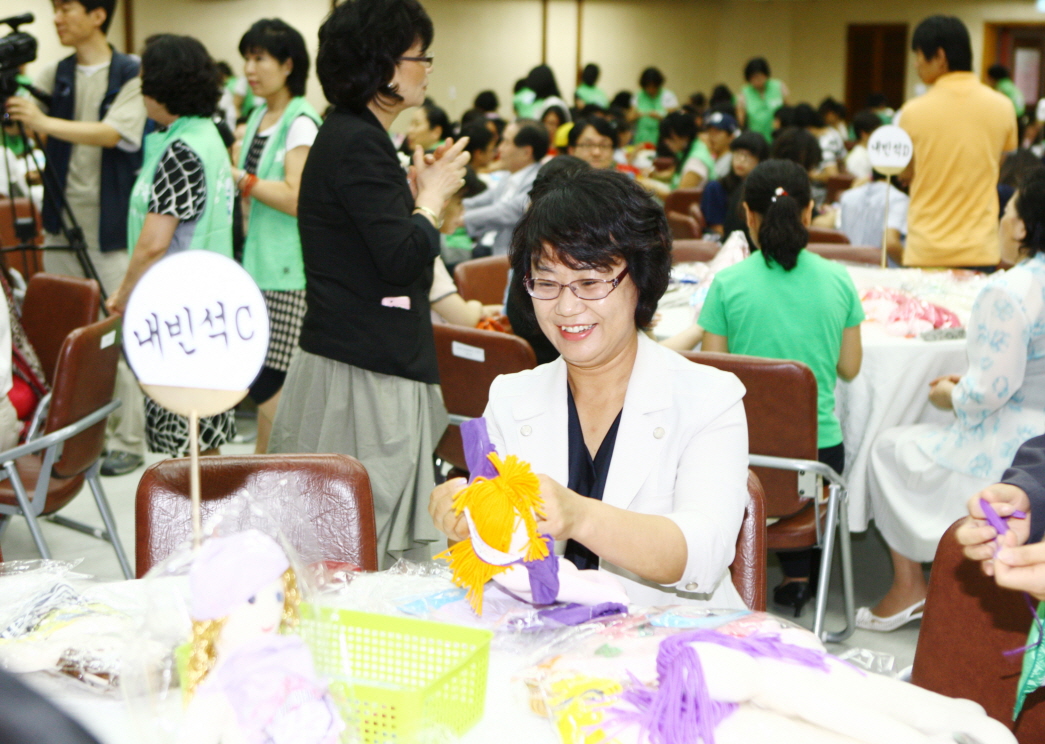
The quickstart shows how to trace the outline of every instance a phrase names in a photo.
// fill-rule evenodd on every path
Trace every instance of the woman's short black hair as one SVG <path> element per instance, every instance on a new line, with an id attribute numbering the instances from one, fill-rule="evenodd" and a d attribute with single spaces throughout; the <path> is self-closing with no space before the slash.
<path id="1" fill-rule="evenodd" d="M 858 139 L 862 133 L 872 134 L 882 123 L 881 118 L 871 110 L 864 110 L 857 114 L 852 121 L 852 125 L 854 132 Z"/>
<path id="2" fill-rule="evenodd" d="M 233 77 L 234 73 L 230 65 L 226 61 L 222 60 L 215 63 L 218 70 L 221 75 L 225 78 Z"/>
<path id="3" fill-rule="evenodd" d="M 774 136 L 786 129 L 796 126 L 795 108 L 786 104 L 779 107 L 774 113 L 774 117 L 779 124 L 778 130 L 774 132 Z"/>
<path id="4" fill-rule="evenodd" d="M 554 186 L 561 178 L 581 170 L 588 170 L 592 168 L 588 162 L 571 155 L 558 155 L 540 167 L 532 185 L 529 195 L 531 204 L 538 200 Z"/>
<path id="5" fill-rule="evenodd" d="M 526 79 L 526 87 L 534 91 L 538 100 L 542 100 L 551 96 L 562 97 L 553 72 L 549 65 L 543 64 L 535 67 L 530 71 Z"/>
<path id="6" fill-rule="evenodd" d="M 656 310 L 657 304 L 667 287 L 671 266 L 671 232 L 663 209 L 647 191 L 626 175 L 609 170 L 598 170 L 578 167 L 574 171 L 563 173 L 532 203 L 513 233 L 510 261 L 513 270 L 512 301 L 530 324 L 536 325 L 532 299 L 526 295 L 523 280 L 548 247 L 556 260 L 574 269 L 606 268 L 623 259 L 639 295 L 634 317 L 637 329 L 648 327 Z"/>
<path id="7" fill-rule="evenodd" d="M 306 85 L 310 64 L 310 59 L 304 39 L 298 31 L 280 19 L 261 19 L 253 24 L 240 40 L 239 49 L 241 56 L 246 57 L 249 53 L 263 50 L 282 64 L 291 59 L 292 67 L 285 84 L 293 97 L 304 96 L 306 92 Z"/>
<path id="8" fill-rule="evenodd" d="M 399 103 L 403 100 L 392 84 L 399 58 L 419 41 L 424 51 L 431 45 L 434 33 L 431 19 L 417 0 L 345 0 L 334 8 L 320 28 L 317 61 L 317 73 L 326 98 L 336 105 L 360 114 L 372 99 L 387 104 Z"/>
<path id="9" fill-rule="evenodd" d="M 833 113 L 842 119 L 847 118 L 848 114 L 845 105 L 830 96 L 826 96 L 820 103 L 817 110 L 821 117 L 826 118 L 828 114 Z"/>
<path id="10" fill-rule="evenodd" d="M 203 44 L 193 37 L 162 34 L 149 38 L 142 54 L 141 71 L 141 93 L 164 105 L 170 114 L 178 116 L 191 116 L 210 117 L 216 109 L 221 93 L 222 81 L 216 66 Z"/>
<path id="11" fill-rule="evenodd" d="M 728 86 L 724 84 L 718 84 L 713 89 L 708 104 L 709 107 L 717 107 L 723 105 L 727 105 L 731 107 L 735 107 L 734 95 Z"/>
<path id="12" fill-rule="evenodd" d="M 739 135 L 732 140 L 729 146 L 730 151 L 744 150 L 750 153 L 757 158 L 760 163 L 766 161 L 769 157 L 769 146 L 764 136 L 760 132 L 748 131 Z"/>
<path id="13" fill-rule="evenodd" d="M 922 20 L 916 28 L 912 37 L 912 51 L 920 51 L 926 60 L 932 60 L 939 50 L 943 49 L 948 65 L 949 71 L 972 71 L 972 51 L 971 42 L 967 27 L 958 17 L 935 15 Z"/>
<path id="14" fill-rule="evenodd" d="M 763 217 L 757 236 L 757 242 L 768 267 L 775 261 L 788 272 L 795 267 L 800 252 L 808 243 L 808 231 L 802 222 L 802 211 L 809 205 L 811 198 L 811 184 L 807 173 L 800 165 L 788 160 L 771 159 L 761 163 L 745 179 L 743 199 L 749 210 Z"/>
<path id="15" fill-rule="evenodd" d="M 473 104 L 474 108 L 479 109 L 485 112 L 490 113 L 496 112 L 499 107 L 499 100 L 495 92 L 491 90 L 486 90 L 477 94 Z"/>
<path id="16" fill-rule="evenodd" d="M 1026 236 L 1021 246 L 1021 255 L 1031 257 L 1045 250 L 1045 167 L 1040 166 L 1025 173 L 1015 197 L 1017 214 L 1024 223 L 1026 230 Z"/>
<path id="17" fill-rule="evenodd" d="M 771 149 L 771 157 L 775 159 L 789 160 L 798 164 L 807 171 L 815 169 L 819 166 L 823 158 L 818 139 L 804 128 L 792 126 L 782 130 L 776 138 Z"/>
<path id="18" fill-rule="evenodd" d="M 665 77 L 657 67 L 648 67 L 640 74 L 639 84 L 640 88 L 654 87 L 659 89 L 665 84 Z"/>
<path id="19" fill-rule="evenodd" d="M 577 120 L 568 135 L 568 148 L 574 148 L 578 140 L 585 130 L 590 127 L 594 129 L 599 135 L 610 138 L 616 148 L 617 138 L 617 132 L 615 126 L 609 121 L 602 117 L 595 116 L 588 118 L 581 118 Z"/>
<path id="20" fill-rule="evenodd" d="M 453 133 L 452 125 L 446 111 L 430 101 L 426 101 L 421 107 L 425 114 L 430 130 L 439 127 L 441 131 L 441 138 L 445 139 Z"/>
<path id="21" fill-rule="evenodd" d="M 588 63 L 583 69 L 581 75 L 581 80 L 584 85 L 591 86 L 595 86 L 598 80 L 600 73 L 600 68 L 595 63 Z"/>
<path id="22" fill-rule="evenodd" d="M 490 130 L 484 119 L 470 122 L 462 128 L 460 135 L 463 137 L 468 137 L 469 141 L 465 147 L 465 150 L 470 153 L 480 152 L 486 149 L 495 136 Z"/>
<path id="23" fill-rule="evenodd" d="M 868 95 L 867 103 L 867 107 L 873 109 L 878 108 L 889 107 L 889 102 L 885 94 L 878 92 L 873 92 Z"/>
<path id="24" fill-rule="evenodd" d="M 747 62 L 744 69 L 744 76 L 746 81 L 750 81 L 753 76 L 760 73 L 767 77 L 771 77 L 770 68 L 767 60 L 763 57 L 756 57 Z"/>

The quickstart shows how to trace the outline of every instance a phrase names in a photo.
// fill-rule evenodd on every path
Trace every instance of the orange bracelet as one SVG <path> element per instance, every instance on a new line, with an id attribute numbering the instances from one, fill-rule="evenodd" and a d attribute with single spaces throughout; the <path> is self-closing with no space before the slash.
<path id="1" fill-rule="evenodd" d="M 241 180 L 246 183 L 241 187 L 240 192 L 244 198 L 249 198 L 252 191 L 258 180 L 258 178 L 255 174 L 247 173 Z"/>

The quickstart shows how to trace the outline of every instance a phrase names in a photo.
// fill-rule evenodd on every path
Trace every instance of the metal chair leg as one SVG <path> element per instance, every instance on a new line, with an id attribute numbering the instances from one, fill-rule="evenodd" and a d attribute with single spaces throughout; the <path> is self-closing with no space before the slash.
<path id="1" fill-rule="evenodd" d="M 6 463 L 5 468 L 11 481 L 19 507 L 27 522 L 31 535 L 42 558 L 51 559 L 51 554 L 41 531 L 30 500 L 13 461 Z"/>
<path id="2" fill-rule="evenodd" d="M 86 479 L 91 489 L 110 541 L 116 553 L 118 561 L 125 578 L 129 580 L 135 578 L 129 562 L 116 529 L 116 524 L 100 481 L 99 472 L 100 462 L 96 462 L 86 473 Z"/>
<path id="3" fill-rule="evenodd" d="M 831 495 L 828 500 L 826 522 L 823 534 L 822 555 L 813 629 L 814 634 L 819 638 L 824 639 L 823 627 L 826 614 L 827 600 L 828 596 L 839 507 L 839 501 L 836 497 L 835 490 L 838 486 L 830 486 Z"/>
<path id="4" fill-rule="evenodd" d="M 841 561 L 846 626 L 842 631 L 835 633 L 826 633 L 825 638 L 828 642 L 837 643 L 843 642 L 851 636 L 855 629 L 855 604 L 851 541 L 848 518 L 848 506 L 847 491 L 841 490 L 839 498 L 838 526 Z"/>

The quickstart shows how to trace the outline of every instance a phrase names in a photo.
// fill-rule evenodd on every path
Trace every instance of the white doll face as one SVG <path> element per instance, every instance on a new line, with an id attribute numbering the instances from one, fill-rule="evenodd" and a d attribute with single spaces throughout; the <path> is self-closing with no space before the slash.
<path id="1" fill-rule="evenodd" d="M 233 648 L 244 642 L 263 635 L 276 632 L 282 619 L 285 598 L 283 580 L 279 577 L 263 587 L 255 595 L 235 609 L 228 615 L 221 633 L 220 644 L 228 649 Z"/>

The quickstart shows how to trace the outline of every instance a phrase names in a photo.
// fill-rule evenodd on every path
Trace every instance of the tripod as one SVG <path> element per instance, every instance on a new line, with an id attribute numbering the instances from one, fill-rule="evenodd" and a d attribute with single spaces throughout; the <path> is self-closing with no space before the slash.
<path id="1" fill-rule="evenodd" d="M 73 252 L 85 276 L 98 282 L 101 291 L 102 311 L 106 314 L 104 304 L 107 298 L 106 289 L 88 252 L 83 232 L 69 204 L 54 172 L 48 169 L 41 168 L 23 124 L 19 120 L 16 124 L 23 148 L 23 157 L 27 163 L 31 160 L 37 171 L 41 173 L 44 181 L 44 198 L 49 200 L 58 213 L 60 230 L 69 245 L 48 247 L 44 250 L 63 250 Z M 27 251 L 39 250 L 34 242 L 37 237 L 36 221 L 37 217 L 35 203 L 29 198 L 31 218 L 27 220 L 18 220 L 14 199 L 13 177 L 8 166 L 7 172 L 11 198 L 11 215 L 20 245 L 0 248 L 3 253 L 20 251 L 25 255 Z M 51 97 L 31 85 L 22 84 L 34 97 L 47 105 Z M 6 151 L 9 136 L 5 128 L 2 132 L 2 143 Z M 0 91 L 5 87 L 0 80 Z"/>

